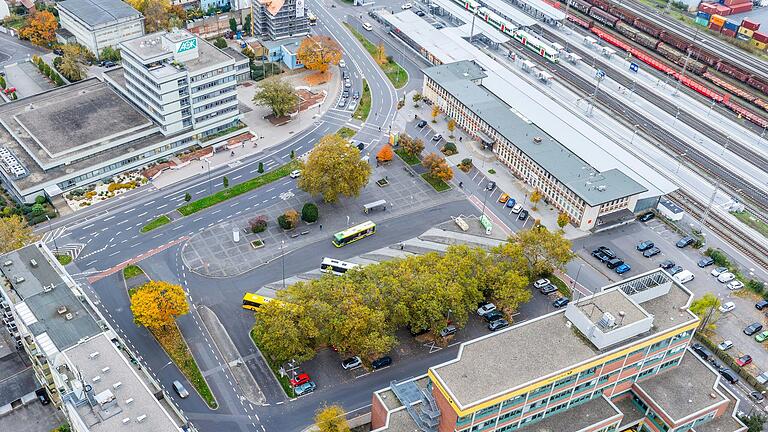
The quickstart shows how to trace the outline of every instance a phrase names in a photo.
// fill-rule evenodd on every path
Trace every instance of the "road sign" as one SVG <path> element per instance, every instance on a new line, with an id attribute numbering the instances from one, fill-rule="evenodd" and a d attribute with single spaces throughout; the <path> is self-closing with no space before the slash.
<path id="1" fill-rule="evenodd" d="M 637 73 L 639 68 L 638 64 L 637 64 L 633 62 L 633 63 L 630 64 L 629 69 L 632 73 L 633 72 Z"/>
<path id="2" fill-rule="evenodd" d="M 601 79 L 605 77 L 605 73 L 602 69 L 598 69 L 596 72 L 596 77 L 597 79 Z"/>

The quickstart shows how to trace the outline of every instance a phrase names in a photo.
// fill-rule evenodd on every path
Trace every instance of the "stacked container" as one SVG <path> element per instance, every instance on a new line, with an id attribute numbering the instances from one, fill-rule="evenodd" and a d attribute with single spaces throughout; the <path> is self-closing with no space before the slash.
<path id="1" fill-rule="evenodd" d="M 755 31 L 759 30 L 760 26 L 760 24 L 756 22 L 752 21 L 748 19 L 743 19 L 740 26 L 750 30 Z"/>
<path id="2" fill-rule="evenodd" d="M 732 37 L 732 38 L 736 36 L 737 32 L 731 29 L 726 28 L 722 28 L 721 30 L 721 34 L 728 37 Z"/>
<path id="3" fill-rule="evenodd" d="M 715 13 L 722 16 L 727 16 L 731 14 L 732 13 L 731 8 L 731 7 L 723 5 L 717 5 L 715 8 L 716 12 Z"/>
<path id="4" fill-rule="evenodd" d="M 760 49 L 766 49 L 766 47 L 768 43 L 768 35 L 766 35 L 757 31 L 756 30 L 753 34 L 751 43 L 755 46 Z"/>
<path id="5" fill-rule="evenodd" d="M 739 28 L 739 24 L 735 22 L 730 21 L 726 21 L 720 33 L 728 37 L 736 37 Z"/>
<path id="6" fill-rule="evenodd" d="M 701 2 L 699 6 L 699 11 L 703 12 L 711 16 L 713 14 L 717 13 L 716 5 L 711 3 L 705 3 Z"/>
<path id="7" fill-rule="evenodd" d="M 711 16 L 710 14 L 702 11 L 699 11 L 695 19 L 695 23 L 698 25 L 703 26 L 707 26 L 709 22 L 709 20 Z"/>
<path id="8" fill-rule="evenodd" d="M 752 1 L 751 0 L 747 0 L 747 1 L 737 4 L 730 6 L 731 10 L 731 14 L 735 14 L 747 12 L 751 11 L 753 7 Z"/>
<path id="9" fill-rule="evenodd" d="M 712 15 L 710 19 L 709 25 L 708 27 L 709 29 L 714 31 L 719 32 L 722 30 L 723 26 L 725 23 L 725 19 L 723 16 L 717 15 Z"/>

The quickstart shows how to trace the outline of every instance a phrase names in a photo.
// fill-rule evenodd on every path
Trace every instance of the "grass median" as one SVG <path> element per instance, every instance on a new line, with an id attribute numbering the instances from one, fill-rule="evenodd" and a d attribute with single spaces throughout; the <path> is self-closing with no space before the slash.
<path id="1" fill-rule="evenodd" d="M 143 233 L 146 233 L 159 227 L 167 224 L 171 222 L 171 220 L 167 215 L 163 215 L 151 221 L 142 227 L 140 231 Z"/>
<path id="2" fill-rule="evenodd" d="M 419 164 L 421 162 L 417 156 L 408 153 L 403 149 L 399 149 L 395 150 L 395 152 L 407 165 L 411 166 Z"/>
<path id="3" fill-rule="evenodd" d="M 367 80 L 363 79 L 363 91 L 359 101 L 359 104 L 353 115 L 354 118 L 362 120 L 364 122 L 366 121 L 369 115 L 371 107 L 372 102 L 370 88 L 367 82 Z"/>
<path id="4" fill-rule="evenodd" d="M 335 133 L 344 139 L 350 139 L 358 133 L 354 130 L 348 127 L 342 127 Z"/>
<path id="5" fill-rule="evenodd" d="M 436 191 L 440 192 L 451 189 L 450 185 L 441 179 L 432 175 L 428 173 L 421 174 L 421 176 L 424 180 L 432 186 Z"/>
<path id="6" fill-rule="evenodd" d="M 297 169 L 298 165 L 298 161 L 293 161 L 276 169 L 262 175 L 238 184 L 209 196 L 189 203 L 176 209 L 183 215 L 187 216 L 215 205 L 280 179 L 289 175 L 291 171 Z"/>
<path id="7" fill-rule="evenodd" d="M 135 265 L 127 265 L 123 270 L 123 275 L 126 280 L 138 276 L 146 274 L 144 272 L 139 266 Z"/>
<path id="8" fill-rule="evenodd" d="M 159 330 L 153 330 L 152 333 L 171 359 L 194 387 L 208 406 L 215 409 L 218 405 L 212 393 L 188 347 L 178 327 L 175 325 Z"/>
<path id="9" fill-rule="evenodd" d="M 383 52 L 383 45 L 382 50 L 363 35 L 348 23 L 343 23 L 357 39 L 358 39 L 365 49 L 377 63 L 391 82 L 395 88 L 400 89 L 408 82 L 408 73 L 398 64 L 392 60 L 391 56 L 386 56 Z"/>

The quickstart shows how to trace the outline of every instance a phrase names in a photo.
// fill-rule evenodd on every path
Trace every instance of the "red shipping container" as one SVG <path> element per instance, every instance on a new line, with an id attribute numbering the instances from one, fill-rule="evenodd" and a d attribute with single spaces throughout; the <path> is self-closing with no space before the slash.
<path id="1" fill-rule="evenodd" d="M 715 5 L 708 3 L 701 3 L 699 6 L 699 10 L 710 14 L 715 13 L 716 13 L 716 9 Z"/>
<path id="2" fill-rule="evenodd" d="M 737 32 L 733 30 L 725 28 L 723 28 L 720 33 L 728 37 L 735 37 Z"/>
<path id="3" fill-rule="evenodd" d="M 742 20 L 741 26 L 746 28 L 750 30 L 756 31 L 759 29 L 760 25 L 759 23 L 754 22 L 747 19 L 743 19 L 745 20 Z"/>
<path id="4" fill-rule="evenodd" d="M 754 31 L 752 38 L 755 40 L 760 41 L 758 42 L 768 43 L 768 35 L 756 31 L 755 33 Z"/>
<path id="5" fill-rule="evenodd" d="M 722 30 L 722 27 L 723 26 L 712 23 L 710 23 L 708 27 L 709 29 L 714 31 L 719 32 Z"/>
<path id="6" fill-rule="evenodd" d="M 750 0 L 724 0 L 723 4 L 727 6 L 733 7 L 735 5 L 750 3 L 751 5 L 752 1 Z"/>
<path id="7" fill-rule="evenodd" d="M 740 13 L 751 11 L 753 7 L 752 3 L 747 3 L 745 4 L 732 6 L 731 9 L 731 14 L 735 14 Z"/>
<path id="8" fill-rule="evenodd" d="M 723 16 L 727 16 L 731 14 L 731 8 L 727 6 L 722 5 L 718 5 L 716 6 L 717 14 Z"/>

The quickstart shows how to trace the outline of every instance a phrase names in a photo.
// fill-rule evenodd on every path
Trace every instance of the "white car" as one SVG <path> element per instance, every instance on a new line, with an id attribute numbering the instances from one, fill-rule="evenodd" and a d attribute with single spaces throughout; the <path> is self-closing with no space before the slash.
<path id="1" fill-rule="evenodd" d="M 350 88 L 351 86 L 351 81 L 348 79 L 347 79 L 344 84 L 345 88 Z"/>
<path id="2" fill-rule="evenodd" d="M 735 304 L 732 302 L 727 302 L 722 304 L 719 308 L 720 312 L 725 313 L 729 312 L 735 309 Z"/>
<path id="3" fill-rule="evenodd" d="M 406 3 L 401 6 L 401 9 L 405 10 L 413 8 L 411 3 Z"/>
<path id="4" fill-rule="evenodd" d="M 357 107 L 357 102 L 354 102 L 354 101 L 350 103 L 347 108 L 350 111 L 355 111 L 355 110 Z"/>
<path id="5" fill-rule="evenodd" d="M 535 280 L 534 286 L 536 289 L 540 289 L 550 284 L 550 281 L 547 279 L 543 278 L 536 281 Z"/>
<path id="6" fill-rule="evenodd" d="M 372 31 L 373 27 L 372 26 L 369 22 L 366 22 L 362 24 L 362 26 L 363 28 L 368 31 Z"/>
<path id="7" fill-rule="evenodd" d="M 301 170 L 295 170 L 291 172 L 290 175 L 291 178 L 295 179 L 301 176 Z"/>
<path id="8" fill-rule="evenodd" d="M 728 271 L 728 268 L 726 267 L 717 267 L 710 272 L 711 276 L 716 277 L 720 276 L 719 275 Z"/>
<path id="9" fill-rule="evenodd" d="M 523 208 L 521 204 L 518 203 L 514 205 L 511 211 L 514 214 L 518 214 L 522 211 L 522 207 Z"/>
<path id="10" fill-rule="evenodd" d="M 355 356 L 342 361 L 342 365 L 343 369 L 348 370 L 355 369 L 362 366 L 362 362 L 359 356 Z"/>
<path id="11" fill-rule="evenodd" d="M 733 342 L 730 340 L 726 340 L 724 341 L 718 345 L 718 349 L 722 350 L 723 351 L 727 350 L 733 347 Z"/>
<path id="12" fill-rule="evenodd" d="M 341 68 L 345 68 L 346 66 L 346 64 L 344 60 L 342 58 L 339 62 L 338 66 Z"/>
<path id="13" fill-rule="evenodd" d="M 717 278 L 718 282 L 724 283 L 729 282 L 735 279 L 735 275 L 734 274 L 729 272 L 724 272 L 726 273 L 721 273 Z"/>
<path id="14" fill-rule="evenodd" d="M 477 309 L 477 314 L 481 316 L 483 316 L 497 309 L 495 305 L 493 303 L 489 303 L 482 306 Z"/>
<path id="15" fill-rule="evenodd" d="M 727 283 L 726 287 L 730 290 L 737 290 L 741 289 L 745 286 L 744 285 L 741 281 L 736 280 L 730 281 L 732 282 Z"/>

